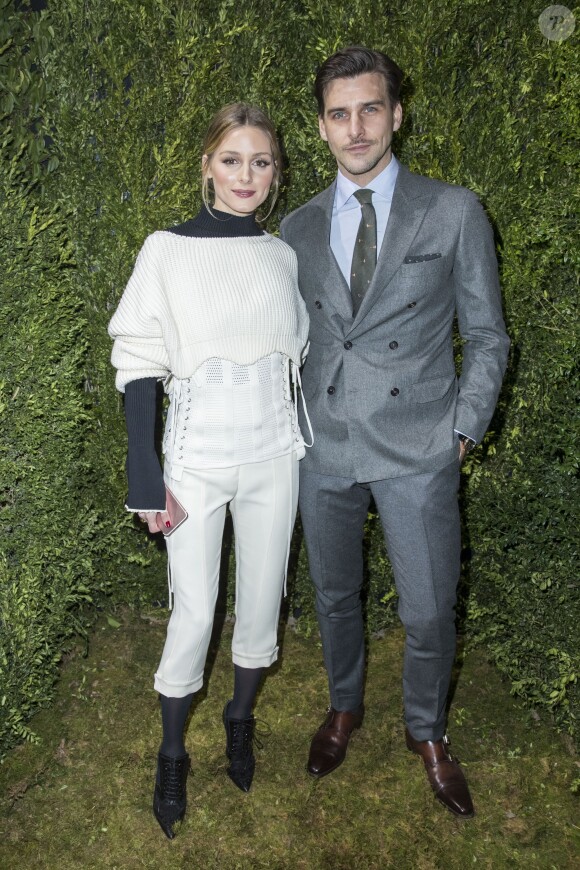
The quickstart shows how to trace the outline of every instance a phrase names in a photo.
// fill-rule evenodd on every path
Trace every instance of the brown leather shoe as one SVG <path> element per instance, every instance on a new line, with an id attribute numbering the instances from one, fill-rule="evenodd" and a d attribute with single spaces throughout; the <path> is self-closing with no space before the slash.
<path id="1" fill-rule="evenodd" d="M 337 711 L 330 706 L 325 720 L 314 736 L 311 744 L 307 768 L 308 773 L 314 777 L 320 778 L 332 772 L 344 761 L 350 736 L 353 730 L 361 726 L 364 713 L 364 708 L 362 704 L 357 711 Z"/>
<path id="2" fill-rule="evenodd" d="M 406 744 L 408 749 L 422 757 L 427 773 L 429 781 L 437 799 L 454 814 L 465 819 L 473 817 L 475 812 L 465 777 L 458 763 L 451 755 L 448 748 L 449 742 L 447 736 L 437 741 L 416 741 L 406 728 Z"/>

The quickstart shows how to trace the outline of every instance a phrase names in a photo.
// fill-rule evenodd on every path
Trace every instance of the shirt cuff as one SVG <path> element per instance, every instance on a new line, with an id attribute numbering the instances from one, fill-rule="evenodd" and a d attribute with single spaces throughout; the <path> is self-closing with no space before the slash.
<path id="1" fill-rule="evenodd" d="M 470 440 L 474 442 L 474 444 L 477 444 L 477 441 L 470 435 L 459 430 L 455 429 L 454 428 L 454 432 L 458 435 L 456 436 L 461 436 Z"/>

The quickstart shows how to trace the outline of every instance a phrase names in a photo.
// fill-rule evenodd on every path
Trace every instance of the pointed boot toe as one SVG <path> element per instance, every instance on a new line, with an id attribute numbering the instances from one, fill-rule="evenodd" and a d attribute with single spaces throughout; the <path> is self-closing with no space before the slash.
<path id="1" fill-rule="evenodd" d="M 153 812 L 161 828 L 168 839 L 174 839 L 173 825 L 183 820 L 186 811 L 187 801 L 186 786 L 190 765 L 190 758 L 188 753 L 176 759 L 159 753 L 158 757 L 156 781 L 153 800 Z"/>
<path id="2" fill-rule="evenodd" d="M 223 713 L 223 721 L 226 734 L 226 755 L 230 763 L 227 772 L 233 783 L 244 792 L 249 792 L 252 784 L 255 768 L 255 759 L 253 751 L 253 745 L 255 738 L 255 719 L 252 715 L 246 719 L 233 719 L 228 716 L 228 709 L 231 702 L 227 701 Z"/>

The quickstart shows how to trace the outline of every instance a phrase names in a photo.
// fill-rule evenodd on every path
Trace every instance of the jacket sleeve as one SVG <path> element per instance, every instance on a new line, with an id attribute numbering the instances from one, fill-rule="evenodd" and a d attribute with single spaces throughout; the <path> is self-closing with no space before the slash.
<path id="1" fill-rule="evenodd" d="M 510 342 L 505 329 L 502 313 L 501 297 L 493 236 L 490 224 L 481 205 L 473 193 L 467 190 L 453 269 L 455 300 L 459 331 L 464 345 L 454 428 L 459 432 L 466 433 L 477 441 L 482 439 L 492 417 L 506 367 Z"/>
<path id="2" fill-rule="evenodd" d="M 170 363 L 163 335 L 163 324 L 165 320 L 163 287 L 156 257 L 154 236 L 149 236 L 139 254 L 132 274 L 108 328 L 109 335 L 114 339 L 111 362 L 117 370 L 116 381 L 117 389 L 124 393 L 126 384 L 133 380 L 152 377 L 164 378 L 170 373 Z"/>
<path id="3" fill-rule="evenodd" d="M 126 506 L 130 511 L 161 511 L 165 509 L 166 497 L 162 470 L 155 448 L 155 429 L 157 398 L 157 382 L 155 378 L 143 378 L 127 383 L 125 389 L 125 415 L 128 438 L 128 450 L 126 464 L 128 487 Z"/>

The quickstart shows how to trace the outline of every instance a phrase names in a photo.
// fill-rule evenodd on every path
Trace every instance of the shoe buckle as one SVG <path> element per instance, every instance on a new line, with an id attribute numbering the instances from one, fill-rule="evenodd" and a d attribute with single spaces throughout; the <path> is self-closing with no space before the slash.
<path id="1" fill-rule="evenodd" d="M 455 759 L 451 752 L 449 748 L 450 746 L 450 741 L 448 735 L 445 733 L 443 736 L 442 740 L 445 751 L 448 757 L 451 761 L 455 761 Z"/>

